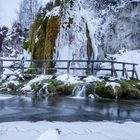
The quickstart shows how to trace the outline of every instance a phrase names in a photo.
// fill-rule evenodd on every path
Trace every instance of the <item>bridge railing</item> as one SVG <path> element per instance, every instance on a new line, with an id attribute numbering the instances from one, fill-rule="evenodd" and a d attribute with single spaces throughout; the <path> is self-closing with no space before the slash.
<path id="1" fill-rule="evenodd" d="M 16 60 L 4 59 L 0 59 L 0 76 L 1 76 L 6 68 L 11 69 L 18 69 L 20 70 L 22 75 L 29 74 L 39 74 L 54 73 L 59 70 L 63 70 L 68 73 L 70 73 L 70 70 L 74 70 L 77 71 L 81 70 L 85 70 L 86 75 L 95 75 L 97 71 L 109 71 L 110 75 L 111 76 L 115 76 L 117 79 L 118 75 L 118 72 L 121 72 L 121 75 L 124 77 L 129 78 L 131 72 L 131 77 L 134 78 L 138 79 L 138 75 L 136 70 L 136 66 L 139 64 L 134 63 L 130 63 L 114 61 L 100 60 Z M 74 67 L 73 68 L 72 63 L 76 63 L 83 64 L 84 62 L 84 65 L 79 67 Z M 18 65 L 16 67 L 15 65 L 11 66 L 5 65 L 6 63 L 10 63 L 8 62 L 18 63 Z M 102 67 L 98 64 L 105 64 L 103 63 L 107 63 L 111 66 L 106 67 Z M 56 65 L 56 66 L 54 65 L 58 63 L 65 63 L 65 66 L 60 66 Z M 115 68 L 116 65 L 121 65 L 121 68 Z M 26 66 L 25 63 L 30 63 L 30 65 Z M 37 73 L 32 72 L 30 71 L 34 71 Z M 129 65 L 129 69 L 128 67 Z M 131 66 L 131 70 L 130 68 Z"/>

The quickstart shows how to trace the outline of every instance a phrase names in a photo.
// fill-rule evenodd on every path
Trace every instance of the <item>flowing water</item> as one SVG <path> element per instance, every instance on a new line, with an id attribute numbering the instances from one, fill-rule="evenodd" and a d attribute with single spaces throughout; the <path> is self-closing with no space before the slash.
<path id="1" fill-rule="evenodd" d="M 127 120 L 140 121 L 140 102 L 138 101 L 118 101 L 107 99 L 83 99 L 64 97 L 54 97 L 42 100 L 36 100 L 38 99 L 31 100 L 30 98 L 24 97 L 13 96 L 12 98 L 8 98 L 3 100 L 0 100 L 0 122 L 15 121 L 39 121 L 43 120 L 52 121 L 102 121 L 106 120 L 117 121 L 121 121 L 123 122 Z"/>
<path id="2" fill-rule="evenodd" d="M 75 88 L 73 90 L 72 94 L 74 98 L 85 98 L 86 96 L 86 85 L 85 84 L 83 85 L 82 84 L 75 86 Z"/>

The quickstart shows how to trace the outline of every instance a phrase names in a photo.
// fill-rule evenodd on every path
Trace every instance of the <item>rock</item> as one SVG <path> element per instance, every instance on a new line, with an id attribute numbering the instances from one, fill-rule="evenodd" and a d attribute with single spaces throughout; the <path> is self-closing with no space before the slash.
<path id="1" fill-rule="evenodd" d="M 59 136 L 58 131 L 53 129 L 50 129 L 48 130 L 40 136 L 37 140 L 60 140 Z"/>

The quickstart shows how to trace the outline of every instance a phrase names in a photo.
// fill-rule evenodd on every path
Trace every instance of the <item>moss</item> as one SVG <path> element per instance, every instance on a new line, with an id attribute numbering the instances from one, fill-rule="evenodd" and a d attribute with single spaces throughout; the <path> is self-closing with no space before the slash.
<path id="1" fill-rule="evenodd" d="M 29 41 L 26 41 L 23 46 L 24 49 L 27 50 L 29 49 Z"/>
<path id="2" fill-rule="evenodd" d="M 116 97 L 120 99 L 140 99 L 140 91 L 137 85 L 138 81 L 131 80 L 127 81 L 115 81 L 118 82 L 121 86 L 115 89 L 115 90 L 111 88 L 113 87 L 107 87 L 105 86 L 106 82 L 105 81 L 103 82 L 99 82 L 97 85 L 96 89 L 96 93 L 100 96 L 106 98 L 116 98 Z"/>
<path id="3" fill-rule="evenodd" d="M 43 12 L 38 14 L 32 26 L 32 28 L 29 41 L 24 43 L 24 48 L 29 50 L 32 54 L 32 59 L 39 59 L 37 60 L 44 59 L 53 59 L 53 55 L 55 51 L 55 43 L 60 26 L 59 20 L 59 16 L 50 17 L 46 17 L 44 20 L 45 14 L 45 12 Z M 44 66 L 44 64 L 39 62 L 39 63 L 36 62 L 31 64 L 30 67 L 35 67 L 35 68 Z M 56 65 L 53 63 L 47 63 L 46 68 L 48 67 L 52 67 L 52 68 Z M 37 73 L 37 71 L 33 70 L 28 70 L 27 73 Z M 52 71 L 46 71 L 46 73 L 52 73 Z M 40 70 L 39 73 L 41 72 Z"/>
<path id="4" fill-rule="evenodd" d="M 44 11 L 43 13 L 39 13 L 36 18 L 32 26 L 31 33 L 30 34 L 29 47 L 30 52 L 33 52 L 34 50 L 35 45 L 36 41 L 35 43 L 36 37 L 37 35 L 39 30 L 41 29 L 40 26 L 42 23 L 44 19 L 45 13 Z"/>
<path id="5" fill-rule="evenodd" d="M 116 93 L 114 93 L 114 89 L 110 87 L 107 87 L 105 86 L 106 82 L 99 82 L 96 87 L 96 95 L 97 93 L 100 97 L 109 98 L 115 98 L 116 97 Z"/>
<path id="6" fill-rule="evenodd" d="M 47 23 L 46 31 L 45 44 L 45 59 L 53 59 L 53 55 L 55 50 L 55 43 L 57 36 L 57 35 L 59 31 L 60 25 L 59 20 L 59 16 L 53 16 L 55 17 L 50 17 L 50 18 Z"/>
<path id="7" fill-rule="evenodd" d="M 87 23 L 86 25 L 86 30 L 87 44 L 87 53 L 88 59 L 91 59 L 93 52 L 92 42 L 91 41 L 90 34 Z"/>
<path id="8" fill-rule="evenodd" d="M 37 70 L 29 69 L 24 73 L 27 74 L 39 74 L 39 72 Z"/>
<path id="9" fill-rule="evenodd" d="M 122 94 L 121 98 L 128 99 L 140 99 L 140 92 L 139 88 L 135 85 L 136 83 L 136 81 L 131 80 L 129 81 L 120 81 L 121 87 L 120 88 L 121 96 Z"/>

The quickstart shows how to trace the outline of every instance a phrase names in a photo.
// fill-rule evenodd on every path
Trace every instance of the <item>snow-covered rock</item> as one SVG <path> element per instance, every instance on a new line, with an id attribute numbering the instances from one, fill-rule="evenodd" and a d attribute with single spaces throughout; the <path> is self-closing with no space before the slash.
<path id="1" fill-rule="evenodd" d="M 59 80 L 65 83 L 66 84 L 72 84 L 83 83 L 80 79 L 80 78 L 72 76 L 68 74 L 62 74 L 64 75 L 60 75 L 56 77 L 56 80 Z"/>
<path id="2" fill-rule="evenodd" d="M 58 133 L 58 131 L 54 129 L 50 129 L 48 130 L 42 134 L 41 135 L 37 140 L 60 140 Z"/>
<path id="3" fill-rule="evenodd" d="M 105 86 L 106 87 L 110 87 L 110 86 L 114 89 L 121 86 L 119 83 L 113 82 L 107 82 Z"/>
<path id="4" fill-rule="evenodd" d="M 36 83 L 41 82 L 41 81 L 50 79 L 53 77 L 50 75 L 40 75 L 31 80 L 26 84 L 24 86 L 21 90 L 24 91 L 31 91 L 32 89 L 32 85 Z M 47 86 L 45 83 L 44 87 Z"/>
<path id="5" fill-rule="evenodd" d="M 83 79 L 83 80 L 88 83 L 92 82 L 96 82 L 103 81 L 95 76 L 89 76 Z"/>

